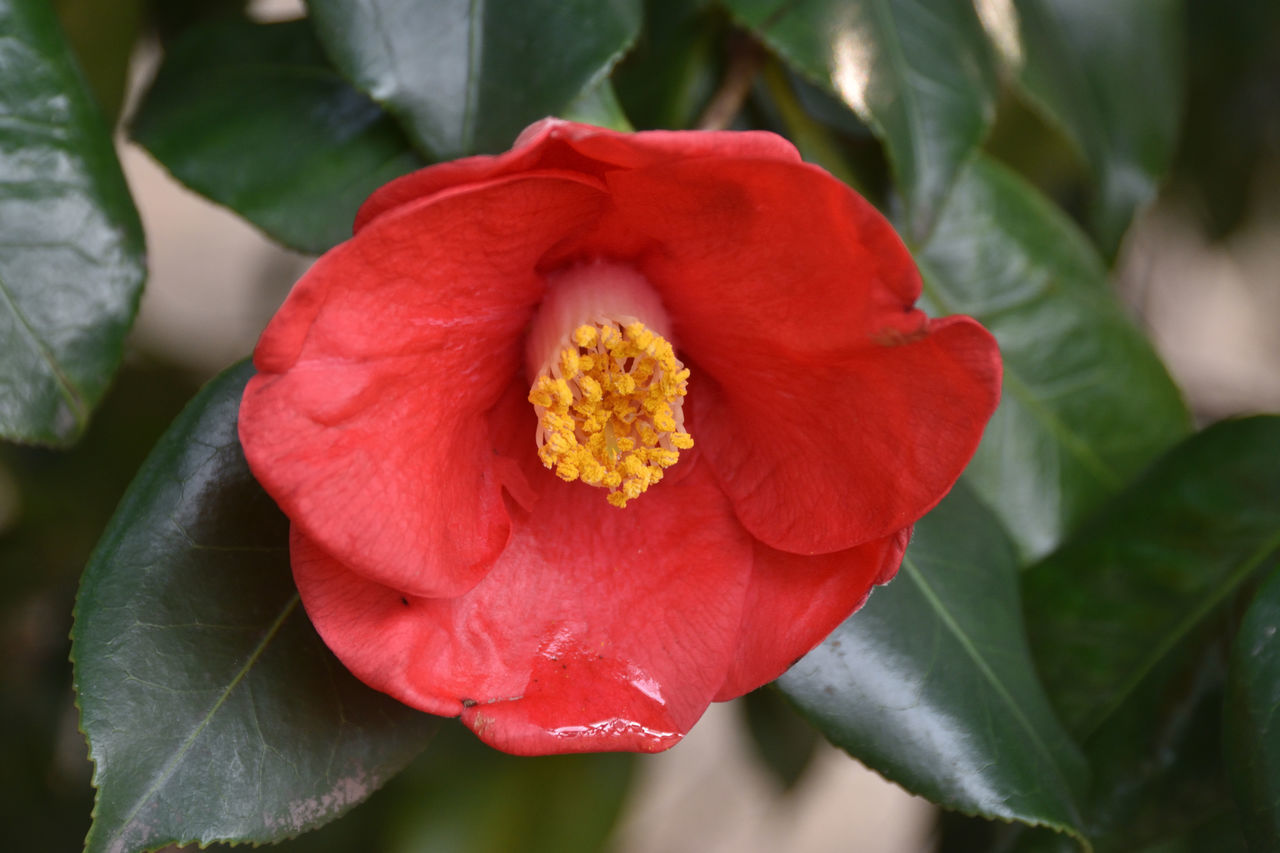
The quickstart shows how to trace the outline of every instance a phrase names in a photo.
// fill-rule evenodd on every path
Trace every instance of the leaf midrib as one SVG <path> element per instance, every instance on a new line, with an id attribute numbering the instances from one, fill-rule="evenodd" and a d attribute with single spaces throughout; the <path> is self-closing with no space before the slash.
<path id="1" fill-rule="evenodd" d="M 1245 557 L 1223 582 L 1217 583 L 1185 617 L 1155 645 L 1150 654 L 1138 665 L 1112 694 L 1112 699 L 1097 712 L 1085 718 L 1080 725 L 1079 735 L 1084 740 L 1096 732 L 1128 699 L 1160 662 L 1233 592 L 1256 571 L 1259 566 L 1280 549 L 1280 529 Z"/>
<path id="2" fill-rule="evenodd" d="M 1051 410 L 1040 402 L 1015 367 L 1004 361 L 1003 366 L 1004 388 L 1058 440 L 1058 444 L 1065 449 L 1109 491 L 1115 491 L 1124 484 L 1124 477 L 1090 448 L 1086 442 Z M 923 292 L 942 315 L 951 316 L 960 313 L 942 294 L 934 283 L 938 277 L 922 259 L 918 249 L 912 253 L 920 269 L 929 273 L 921 276 Z"/>
<path id="3" fill-rule="evenodd" d="M 125 818 L 118 825 L 118 830 L 109 838 L 116 841 L 130 828 L 139 812 L 155 795 L 176 771 L 182 760 L 234 690 L 241 684 L 280 630 L 284 623 L 297 607 L 300 600 L 296 590 L 286 602 L 277 616 L 242 667 L 231 680 L 214 703 L 191 732 Z"/>
<path id="4" fill-rule="evenodd" d="M 19 305 L 15 297 L 2 276 L 0 276 L 0 296 L 25 333 L 29 343 L 48 367 L 49 372 L 54 378 L 61 395 L 70 407 L 79 427 L 83 428 L 88 416 L 88 409 L 80 393 L 65 374 L 44 340 L 39 336 Z"/>
<path id="5" fill-rule="evenodd" d="M 1055 774 L 1068 803 L 1077 811 L 1072 785 L 1064 769 L 1060 766 L 1053 753 L 1040 737 L 1035 728 L 1023 713 L 1021 708 L 972 642 L 968 635 L 954 619 L 908 554 L 903 560 L 902 566 L 941 621 L 953 635 L 984 677 L 989 682 Z"/>

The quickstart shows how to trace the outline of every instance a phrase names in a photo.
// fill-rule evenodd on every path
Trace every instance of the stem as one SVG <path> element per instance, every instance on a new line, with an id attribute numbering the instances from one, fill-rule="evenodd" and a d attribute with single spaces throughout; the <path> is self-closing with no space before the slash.
<path id="1" fill-rule="evenodd" d="M 734 39 L 730 47 L 728 66 L 719 87 L 701 114 L 695 126 L 699 130 L 722 130 L 727 129 L 741 109 L 751 90 L 755 77 L 766 61 L 766 54 L 762 46 L 752 39 L 742 36 Z"/>

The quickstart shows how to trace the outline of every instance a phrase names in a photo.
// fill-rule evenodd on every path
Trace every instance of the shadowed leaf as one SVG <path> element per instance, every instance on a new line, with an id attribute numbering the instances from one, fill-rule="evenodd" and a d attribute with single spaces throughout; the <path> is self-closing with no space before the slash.
<path id="1" fill-rule="evenodd" d="M 230 21 L 191 28 L 167 50 L 164 62 L 132 121 L 131 135 L 188 187 L 230 208 L 285 245 L 304 252 L 320 253 L 349 237 L 358 205 L 377 187 L 424 164 L 390 116 L 347 82 L 330 66 L 306 21 L 266 25 Z"/>
<path id="2" fill-rule="evenodd" d="M 421 750 L 437 722 L 361 685 L 329 653 L 302 612 L 289 570 L 285 519 L 250 476 L 235 433 L 240 394 L 253 369 L 246 363 L 226 371 L 197 396 L 160 441 L 127 493 L 83 576 L 72 635 L 76 690 L 98 790 L 94 821 L 86 842 L 87 853 L 133 853 L 170 843 L 278 840 L 322 824 L 363 799 Z"/>

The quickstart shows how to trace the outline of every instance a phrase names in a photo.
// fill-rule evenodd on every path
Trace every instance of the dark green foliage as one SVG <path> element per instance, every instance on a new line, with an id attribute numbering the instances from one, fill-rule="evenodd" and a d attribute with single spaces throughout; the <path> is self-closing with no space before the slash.
<path id="1" fill-rule="evenodd" d="M 377 0 L 357 4 L 341 0 L 309 0 L 317 34 L 337 67 L 357 86 L 397 116 L 422 153 L 442 160 L 472 153 L 494 153 L 509 147 L 521 129 L 540 117 L 557 114 L 582 91 L 606 75 L 637 36 L 641 20 L 640 0 L 489 0 L 480 4 L 469 0 L 441 0 L 426 5 L 416 0 Z"/>
<path id="2" fill-rule="evenodd" d="M 959 487 L 919 524 L 897 579 L 874 592 L 866 605 L 780 679 L 778 685 L 828 738 L 889 779 L 948 808 L 992 818 L 1046 825 L 1073 835 L 1082 835 L 1081 805 L 1088 773 L 1081 753 L 1054 716 L 1034 672 L 1017 604 L 1017 565 L 1014 552 L 996 520 L 965 487 Z"/>
<path id="3" fill-rule="evenodd" d="M 124 335 L 132 321 L 145 275 L 143 233 L 112 147 L 109 132 L 63 38 L 56 17 L 46 0 L 0 0 L 0 172 L 0 438 L 44 444 L 68 445 L 80 436 L 120 361 Z"/>
<path id="4" fill-rule="evenodd" d="M 1189 417 L 1179 394 L 1149 342 L 1125 314 L 1109 288 L 1105 266 L 1082 233 L 1034 189 L 991 160 L 979 156 L 961 174 L 929 240 L 916 250 L 925 280 L 925 303 L 937 314 L 965 313 L 977 318 L 998 337 L 1004 362 L 1004 399 L 966 476 L 981 498 L 995 510 L 1026 559 L 1044 555 L 1103 500 L 1189 430 Z"/>
<path id="5" fill-rule="evenodd" d="M 306 21 L 269 25 L 232 21 L 192 29 L 170 46 L 161 69 L 132 122 L 131 135 L 186 185 L 235 211 L 284 244 L 304 252 L 319 253 L 349 237 L 357 208 L 376 187 L 423 164 L 391 117 L 332 70 Z"/>
<path id="6" fill-rule="evenodd" d="M 907 211 L 908 235 L 918 240 L 926 236 L 940 205 L 961 167 L 981 141 L 994 118 L 996 94 L 995 59 L 972 5 L 943 0 L 873 0 L 853 3 L 842 0 L 725 0 L 730 11 L 797 70 L 841 96 L 849 106 L 874 127 L 886 146 Z"/>
<path id="7" fill-rule="evenodd" d="M 169 843 L 222 840 L 278 840 L 326 822 L 366 797 L 421 750 L 437 721 L 360 684 L 330 655 L 304 615 L 288 568 L 287 522 L 252 478 L 241 454 L 235 426 L 240 394 L 253 368 L 243 363 L 218 377 L 192 402 L 157 445 L 120 505 L 83 577 L 72 638 L 81 725 L 89 740 L 98 795 L 87 851 L 143 850 Z"/>

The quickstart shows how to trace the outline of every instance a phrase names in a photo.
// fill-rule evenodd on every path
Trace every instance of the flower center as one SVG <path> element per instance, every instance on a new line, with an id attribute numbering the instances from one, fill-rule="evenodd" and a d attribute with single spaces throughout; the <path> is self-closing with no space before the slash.
<path id="1" fill-rule="evenodd" d="M 538 365 L 528 398 L 538 416 L 537 441 L 539 459 L 560 478 L 608 489 L 607 502 L 621 508 L 663 478 L 663 471 L 677 462 L 679 451 L 693 447 L 693 438 L 684 430 L 682 406 L 690 373 L 676 357 L 671 343 L 654 329 L 666 327 L 666 315 L 647 282 L 635 271 L 617 265 L 598 263 L 570 269 L 552 281 L 549 294 L 530 334 L 530 363 Z"/>

